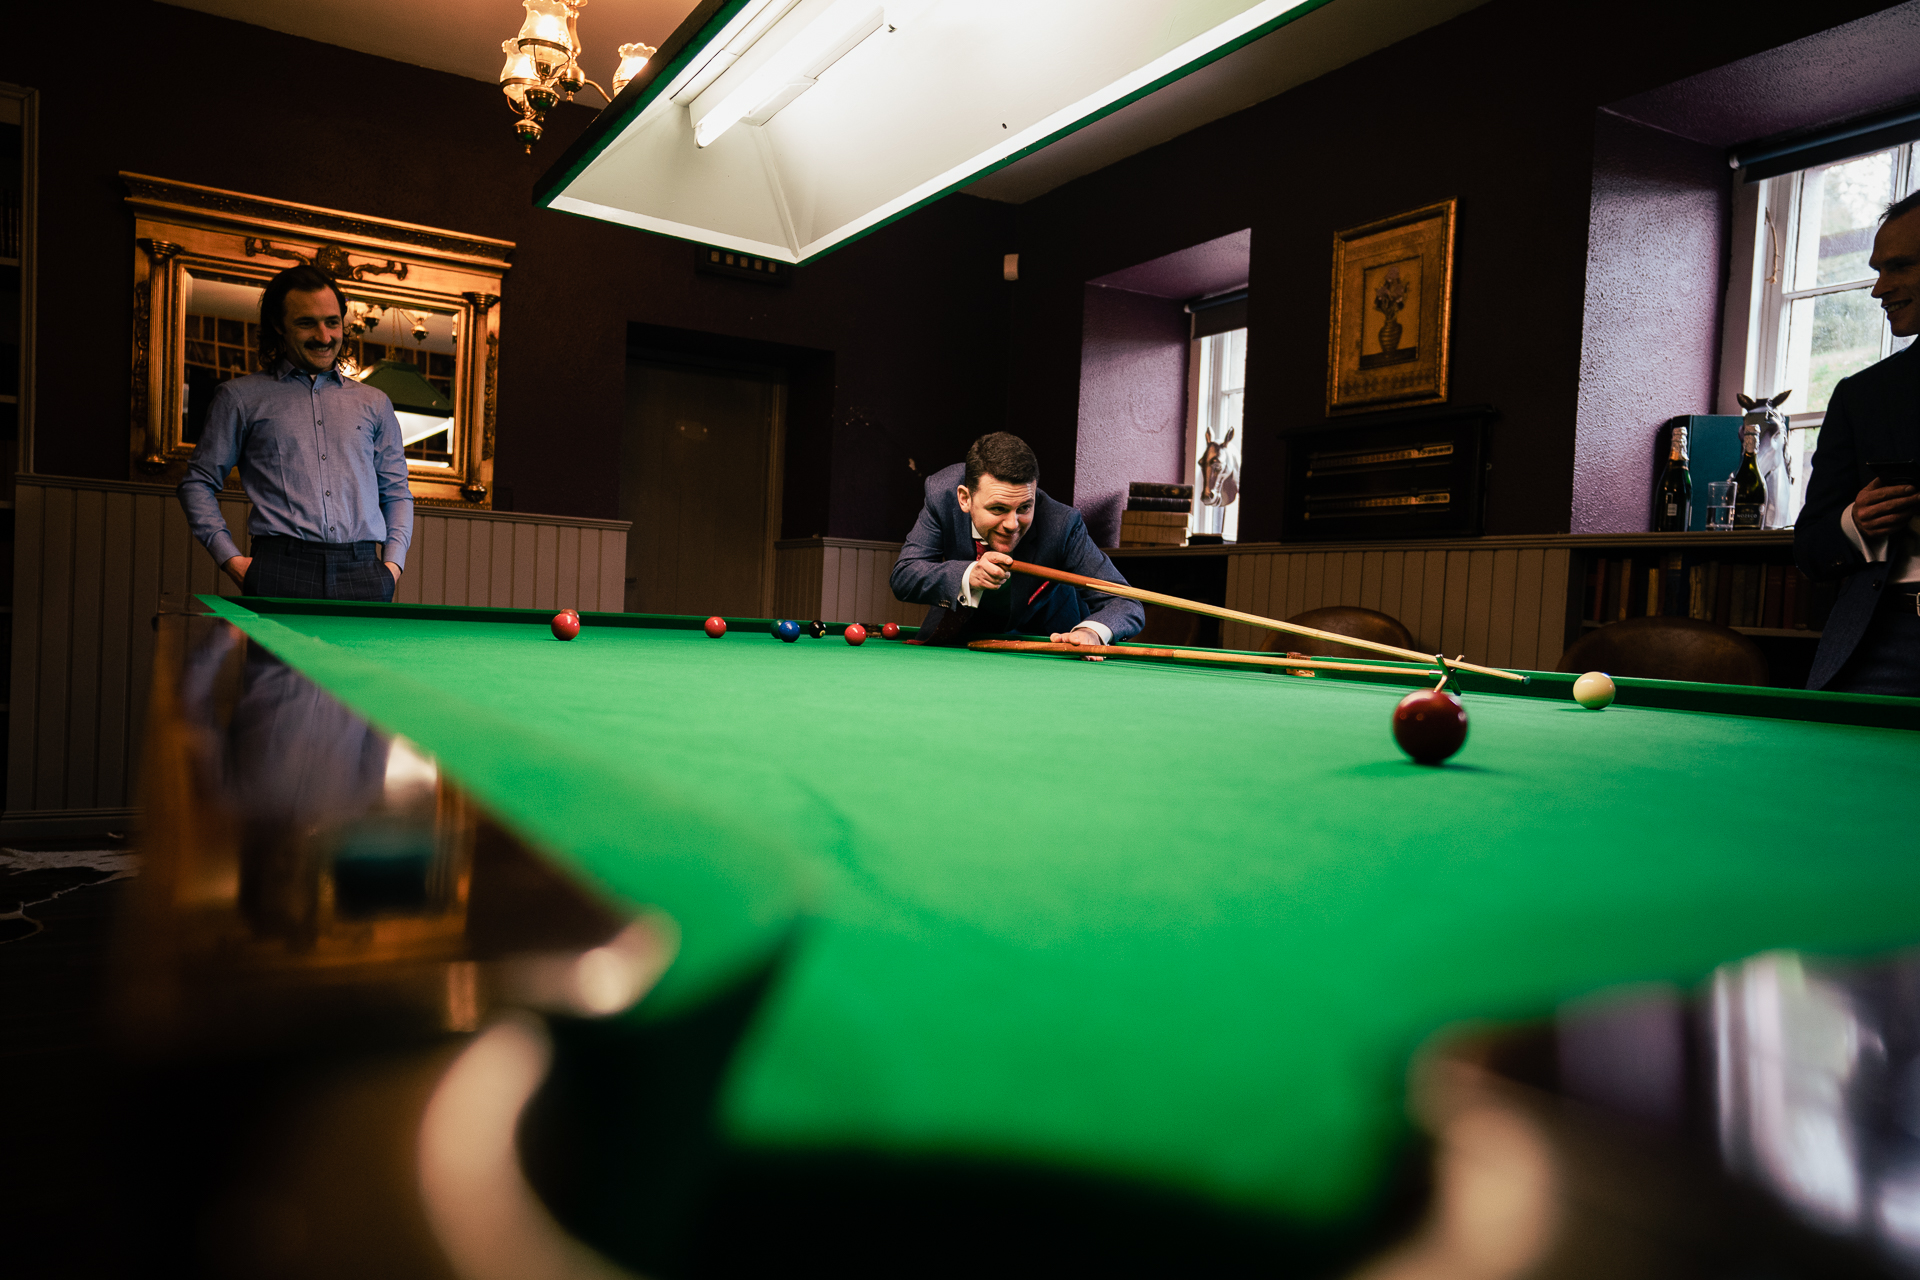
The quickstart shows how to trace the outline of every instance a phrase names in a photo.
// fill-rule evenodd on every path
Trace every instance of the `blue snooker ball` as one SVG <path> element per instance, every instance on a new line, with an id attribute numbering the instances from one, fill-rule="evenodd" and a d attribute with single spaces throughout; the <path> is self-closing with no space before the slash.
<path id="1" fill-rule="evenodd" d="M 773 627 L 773 634 L 784 642 L 791 643 L 797 641 L 801 633 L 801 628 L 797 623 L 791 620 L 781 620 Z"/>

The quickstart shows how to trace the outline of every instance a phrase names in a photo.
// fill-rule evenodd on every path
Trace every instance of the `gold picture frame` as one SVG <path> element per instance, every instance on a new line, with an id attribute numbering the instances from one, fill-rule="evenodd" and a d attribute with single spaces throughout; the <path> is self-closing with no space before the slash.
<path id="1" fill-rule="evenodd" d="M 1329 415 L 1443 402 L 1448 394 L 1452 254 L 1457 201 L 1449 200 L 1335 234 L 1334 241 L 1327 410 Z"/>

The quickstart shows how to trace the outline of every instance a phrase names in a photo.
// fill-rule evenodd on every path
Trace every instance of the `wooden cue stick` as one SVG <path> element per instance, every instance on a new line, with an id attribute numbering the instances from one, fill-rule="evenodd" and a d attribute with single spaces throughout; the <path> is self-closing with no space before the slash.
<path id="1" fill-rule="evenodd" d="M 1307 636 L 1348 646 L 1368 649 L 1404 660 L 1431 664 L 1436 660 L 1434 655 L 1264 617 L 1059 570 L 1013 561 L 1007 567 L 1012 571 L 1074 586 L 1085 586 L 1100 592 L 1258 627 Z M 1530 678 L 1515 673 L 1452 659 L 1444 659 L 1445 666 L 1524 683 Z"/>
<path id="2" fill-rule="evenodd" d="M 1431 668 L 1421 670 L 1329 660 L 1238 654 L 1211 651 L 1139 646 L 1109 645 L 1083 646 L 1072 643 L 985 639 L 969 642 L 969 649 L 992 652 L 1035 653 L 1064 656 L 1102 656 L 1163 658 L 1238 665 L 1273 666 L 1294 669 L 1343 670 L 1429 678 L 1440 673 Z"/>

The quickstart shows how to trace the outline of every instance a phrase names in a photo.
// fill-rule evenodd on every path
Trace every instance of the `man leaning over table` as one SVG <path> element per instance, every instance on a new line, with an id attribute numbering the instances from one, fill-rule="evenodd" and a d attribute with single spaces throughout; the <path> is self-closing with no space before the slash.
<path id="1" fill-rule="evenodd" d="M 1021 561 L 1111 582 L 1124 583 L 1110 559 L 1095 546 L 1078 511 L 1047 496 L 1038 486 L 1038 461 L 1027 443 L 1010 433 L 994 432 L 975 440 L 964 459 L 926 479 L 924 505 L 889 579 L 896 599 L 932 605 L 921 632 L 921 643 L 944 644 L 1010 633 L 1048 635 L 1054 641 L 1094 647 L 1125 639 L 1139 632 L 1146 622 L 1143 606 L 1130 599 L 1017 574 L 1011 568 L 1016 546 Z"/>

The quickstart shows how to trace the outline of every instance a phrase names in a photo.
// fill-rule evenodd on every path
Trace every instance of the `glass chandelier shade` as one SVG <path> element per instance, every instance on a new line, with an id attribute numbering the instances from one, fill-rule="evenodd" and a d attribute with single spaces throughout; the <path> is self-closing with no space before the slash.
<path id="1" fill-rule="evenodd" d="M 540 83 L 540 78 L 531 55 L 520 51 L 516 40 L 510 39 L 502 42 L 502 50 L 507 56 L 499 80 L 503 90 L 516 107 L 524 107 L 527 87 Z"/>
<path id="2" fill-rule="evenodd" d="M 646 64 L 650 57 L 657 51 L 655 47 L 642 43 L 621 44 L 618 50 L 619 62 L 612 80 L 612 92 L 616 97 Z"/>
<path id="3" fill-rule="evenodd" d="M 569 6 L 565 0 L 523 0 L 526 16 L 516 40 L 519 49 L 532 58 L 542 79 L 551 76 L 573 60 L 577 54 L 569 28 Z"/>

